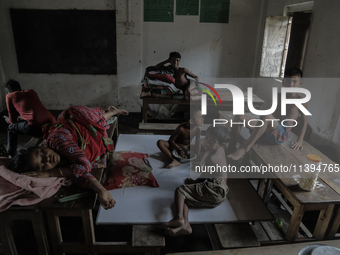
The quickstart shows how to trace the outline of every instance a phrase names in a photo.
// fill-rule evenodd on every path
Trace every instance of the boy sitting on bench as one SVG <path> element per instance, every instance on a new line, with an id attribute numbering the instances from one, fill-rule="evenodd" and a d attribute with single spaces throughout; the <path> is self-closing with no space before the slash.
<path id="1" fill-rule="evenodd" d="M 193 118 L 188 117 L 186 122 L 182 123 L 176 128 L 174 132 L 170 137 L 168 141 L 162 140 L 157 140 L 157 146 L 166 157 L 172 162 L 165 167 L 172 168 L 180 165 L 180 162 L 172 157 L 172 150 L 176 150 L 179 156 L 186 157 L 184 150 L 190 150 L 190 143 L 195 136 L 196 139 L 194 151 L 199 155 L 200 151 L 200 142 L 201 130 L 199 126 L 203 125 L 203 120 L 202 115 L 200 110 L 195 108 L 192 112 Z"/>
<path id="2" fill-rule="evenodd" d="M 156 65 L 155 68 L 158 69 L 164 66 L 165 64 L 170 63 L 171 68 L 174 70 L 175 86 L 183 91 L 186 100 L 200 100 L 201 98 L 201 94 L 194 84 L 191 84 L 191 80 L 186 77 L 189 76 L 193 78 L 198 82 L 199 81 L 198 76 L 192 73 L 186 68 L 179 67 L 179 64 L 181 60 L 181 56 L 180 53 L 176 52 L 171 52 L 168 59 Z"/>
<path id="3" fill-rule="evenodd" d="M 307 128 L 307 118 L 305 114 L 299 110 L 295 104 L 288 104 L 286 108 L 286 115 L 281 117 L 281 101 L 279 96 L 278 107 L 273 115 L 269 115 L 261 116 L 260 119 L 263 125 L 260 127 L 249 126 L 248 121 L 255 119 L 249 116 L 239 115 L 235 116 L 233 122 L 244 122 L 246 126 L 250 131 L 251 135 L 240 148 L 236 150 L 236 142 L 241 130 L 241 125 L 233 125 L 231 131 L 228 152 L 234 152 L 227 156 L 234 160 L 238 160 L 246 154 L 257 140 L 260 138 L 265 140 L 272 144 L 281 144 L 288 140 L 291 132 L 291 127 L 284 127 L 287 126 L 292 126 L 301 112 L 302 126 L 301 131 L 297 141 L 292 143 L 292 148 L 295 150 L 303 150 L 302 142 Z M 290 68 L 285 71 L 285 75 L 283 81 L 283 87 L 300 87 L 302 84 L 302 80 L 303 72 L 298 68 Z M 287 93 L 287 98 L 294 99 L 302 98 L 298 93 Z M 282 125 L 280 120 L 284 119 L 288 119 L 285 122 L 285 126 Z M 307 104 L 305 103 L 303 105 L 307 110 Z M 273 121 L 266 121 L 266 119 L 270 119 Z"/>

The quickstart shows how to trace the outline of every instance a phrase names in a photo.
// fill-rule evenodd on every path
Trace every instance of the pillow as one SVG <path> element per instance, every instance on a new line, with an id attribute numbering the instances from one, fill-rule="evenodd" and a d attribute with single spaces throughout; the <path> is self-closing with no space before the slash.
<path id="1" fill-rule="evenodd" d="M 103 186 L 106 190 L 110 190 L 128 187 L 141 186 L 146 186 L 159 187 L 158 183 L 152 173 L 152 168 L 148 160 L 148 154 L 141 153 L 130 151 L 114 151 L 110 156 L 108 166 L 106 169 L 106 177 Z"/>
<path id="2" fill-rule="evenodd" d="M 155 79 L 169 83 L 173 83 L 173 84 L 175 83 L 175 79 L 171 76 L 166 74 L 148 74 L 147 77 L 151 79 Z"/>

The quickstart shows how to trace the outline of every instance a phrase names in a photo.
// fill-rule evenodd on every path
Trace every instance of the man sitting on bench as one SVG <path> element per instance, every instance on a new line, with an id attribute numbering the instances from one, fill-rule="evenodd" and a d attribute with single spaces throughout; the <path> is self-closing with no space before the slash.
<path id="1" fill-rule="evenodd" d="M 42 137 L 43 133 L 41 128 L 44 124 L 49 123 L 55 124 L 56 121 L 53 115 L 44 107 L 39 98 L 37 94 L 34 90 L 21 90 L 21 87 L 18 81 L 10 80 L 5 83 L 5 88 L 7 93 L 6 98 L 6 102 L 9 116 L 8 120 L 9 124 L 8 129 L 8 138 L 7 149 L 10 156 L 12 157 L 16 154 L 18 134 L 24 134 L 29 135 L 35 137 Z"/>
<path id="2" fill-rule="evenodd" d="M 228 157 L 234 160 L 238 160 L 246 154 L 257 140 L 261 138 L 272 144 L 281 144 L 288 140 L 291 132 L 291 127 L 285 127 L 288 126 L 292 126 L 301 112 L 302 125 L 301 131 L 297 141 L 292 143 L 292 148 L 295 150 L 303 150 L 302 142 L 307 128 L 307 118 L 305 114 L 300 111 L 295 104 L 291 104 L 287 105 L 285 116 L 281 116 L 281 103 L 279 99 L 278 107 L 273 115 L 269 115 L 261 116 L 262 124 L 264 125 L 257 127 L 249 126 L 248 122 L 254 119 L 253 117 L 238 115 L 234 117 L 234 122 L 244 122 L 246 126 L 250 131 L 251 135 L 240 148 L 236 150 L 236 142 L 241 130 L 241 125 L 233 125 L 231 131 L 228 152 L 234 152 L 228 155 Z M 290 68 L 285 71 L 285 76 L 283 82 L 283 87 L 300 87 L 302 84 L 302 80 L 303 72 L 298 68 Z M 301 98 L 298 93 L 287 93 L 288 98 L 294 99 Z M 282 125 L 280 120 L 284 119 L 287 119 L 285 126 Z M 307 109 L 307 103 L 302 105 Z M 271 121 L 266 121 L 266 119 L 276 119 Z"/>

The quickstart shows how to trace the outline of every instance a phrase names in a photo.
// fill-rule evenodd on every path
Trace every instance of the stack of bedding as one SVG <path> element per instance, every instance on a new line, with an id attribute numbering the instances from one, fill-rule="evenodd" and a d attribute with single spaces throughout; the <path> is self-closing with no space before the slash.
<path id="1" fill-rule="evenodd" d="M 161 69 L 156 69 L 153 67 L 148 67 L 146 70 L 141 86 L 142 86 L 142 91 L 140 97 L 141 98 L 149 97 L 170 98 L 175 94 L 177 94 L 181 91 L 174 85 L 175 81 L 174 76 L 173 78 L 174 73 L 172 69 L 168 67 L 165 67 Z"/>

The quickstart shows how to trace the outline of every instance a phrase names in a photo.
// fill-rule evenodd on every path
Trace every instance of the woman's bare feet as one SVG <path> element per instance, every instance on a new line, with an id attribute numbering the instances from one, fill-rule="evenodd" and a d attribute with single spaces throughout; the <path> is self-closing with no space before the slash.
<path id="1" fill-rule="evenodd" d="M 129 112 L 123 109 L 117 109 L 117 108 L 113 106 L 108 106 L 110 107 L 106 110 L 109 112 L 113 114 L 114 115 L 128 115 L 129 113 Z"/>
<path id="2" fill-rule="evenodd" d="M 181 163 L 174 159 L 174 160 L 166 167 L 170 169 L 171 168 L 179 166 Z"/>
<path id="3" fill-rule="evenodd" d="M 108 112 L 113 113 L 111 114 L 116 115 L 118 113 L 118 109 L 117 108 L 113 106 L 109 106 L 108 108 Z"/>
<path id="4" fill-rule="evenodd" d="M 247 152 L 247 150 L 243 147 L 242 147 L 238 149 L 233 153 L 228 155 L 227 157 L 232 159 L 233 160 L 238 160 L 244 156 Z"/>
<path id="5" fill-rule="evenodd" d="M 113 115 L 128 115 L 129 113 L 129 112 L 123 109 L 117 109 L 117 108 L 113 106 L 109 106 L 108 108 L 108 112 L 109 112 Z"/>

